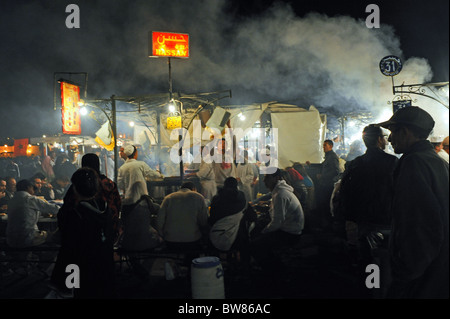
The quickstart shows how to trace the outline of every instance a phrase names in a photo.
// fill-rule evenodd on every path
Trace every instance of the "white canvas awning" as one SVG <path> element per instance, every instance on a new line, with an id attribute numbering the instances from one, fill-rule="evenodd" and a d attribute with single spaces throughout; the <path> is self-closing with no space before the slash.
<path id="1" fill-rule="evenodd" d="M 291 166 L 293 162 L 299 162 L 303 163 L 307 161 L 314 163 L 318 163 L 322 161 L 323 153 L 322 144 L 324 140 L 326 131 L 326 116 L 319 114 L 318 110 L 312 106 L 307 110 L 303 109 L 287 108 L 282 105 L 270 107 L 271 114 L 272 128 L 278 128 L 278 159 L 280 168 Z"/>
<path id="2" fill-rule="evenodd" d="M 261 116 L 266 112 L 270 114 L 272 128 L 278 130 L 278 139 L 275 145 L 270 145 L 276 148 L 279 168 L 291 166 L 293 162 L 305 162 L 320 163 L 323 158 L 323 152 L 322 145 L 326 134 L 327 120 L 326 115 L 322 114 L 313 106 L 302 108 L 298 106 L 273 102 L 259 104 L 222 106 L 219 107 L 230 113 L 229 122 L 231 127 L 235 132 L 238 128 L 244 131 L 257 126 L 256 123 L 261 120 Z M 186 145 L 192 146 L 205 145 L 210 142 L 209 138 L 212 134 L 199 124 L 201 119 L 199 114 L 194 108 L 182 114 L 182 124 L 184 128 L 188 128 L 189 139 Z M 141 116 L 141 120 L 145 120 L 146 127 L 135 125 L 135 143 L 149 146 L 157 144 L 158 129 L 156 111 L 153 115 Z M 161 111 L 159 121 L 160 146 L 173 147 L 178 141 L 178 137 L 171 139 L 172 130 L 167 128 L 167 113 Z M 206 117 L 213 115 L 214 108 L 210 108 Z M 206 124 L 204 116 L 202 124 Z"/>

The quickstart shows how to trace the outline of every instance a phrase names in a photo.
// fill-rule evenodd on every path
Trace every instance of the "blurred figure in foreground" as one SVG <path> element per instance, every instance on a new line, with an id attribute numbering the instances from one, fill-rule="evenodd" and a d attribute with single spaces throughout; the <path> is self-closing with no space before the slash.
<path id="1" fill-rule="evenodd" d="M 435 121 L 427 112 L 418 107 L 410 106 L 398 110 L 388 121 L 377 124 L 390 130 L 389 140 L 396 154 L 403 154 L 394 172 L 394 192 L 392 212 L 392 229 L 389 249 L 391 258 L 392 274 L 392 284 L 388 293 L 388 298 L 444 298 L 449 299 L 449 164 L 436 153 L 431 144 L 427 139 L 434 127 Z"/>

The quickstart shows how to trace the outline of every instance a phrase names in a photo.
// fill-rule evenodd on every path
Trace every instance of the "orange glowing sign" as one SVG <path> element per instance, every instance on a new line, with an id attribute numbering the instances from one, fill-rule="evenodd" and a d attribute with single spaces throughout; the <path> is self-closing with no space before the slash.
<path id="1" fill-rule="evenodd" d="M 25 139 L 15 139 L 14 142 L 14 155 L 17 156 L 27 156 L 27 152 L 29 144 L 29 142 L 28 138 L 23 138 Z"/>
<path id="2" fill-rule="evenodd" d="M 61 90 L 62 112 L 62 121 L 63 125 L 62 129 L 64 134 L 68 134 L 77 135 L 81 134 L 81 128 L 79 108 L 80 108 L 78 103 L 80 99 L 79 94 L 79 87 L 75 85 L 64 82 L 61 82 Z"/>
<path id="3" fill-rule="evenodd" d="M 152 44 L 150 57 L 166 57 L 185 58 L 189 58 L 189 35 L 187 34 L 178 33 L 156 32 L 151 32 L 151 44 Z"/>

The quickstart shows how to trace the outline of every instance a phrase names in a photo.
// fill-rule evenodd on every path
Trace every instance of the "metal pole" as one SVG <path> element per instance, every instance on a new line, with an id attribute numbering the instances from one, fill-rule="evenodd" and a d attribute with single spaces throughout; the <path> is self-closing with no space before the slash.
<path id="1" fill-rule="evenodd" d="M 57 109 L 56 104 L 57 99 L 56 96 L 57 86 L 56 73 L 54 73 L 54 110 L 56 110 Z"/>
<path id="2" fill-rule="evenodd" d="M 346 117 L 341 117 L 341 124 L 340 122 L 341 126 L 342 138 L 343 151 L 347 153 L 346 145 L 345 140 L 345 127 Z"/>
<path id="3" fill-rule="evenodd" d="M 162 171 L 161 154 L 162 153 L 161 148 L 161 126 L 160 121 L 161 113 L 158 109 L 157 112 L 157 116 L 156 120 L 157 124 L 157 152 L 156 157 L 157 155 L 157 160 L 160 172 Z"/>
<path id="4" fill-rule="evenodd" d="M 115 97 L 113 94 L 111 97 L 111 102 L 112 122 L 112 127 L 114 142 L 114 181 L 117 185 L 118 169 L 118 160 L 117 139 L 117 131 L 116 110 L 116 106 Z"/>
<path id="5" fill-rule="evenodd" d="M 169 56 L 168 60 L 169 74 L 169 86 L 170 100 L 172 100 L 172 93 L 173 95 L 172 87 L 172 83 L 171 66 L 171 59 Z"/>
<path id="6" fill-rule="evenodd" d="M 391 76 L 392 87 L 393 91 L 393 95 L 397 94 L 396 93 L 394 82 L 394 76 Z"/>
<path id="7" fill-rule="evenodd" d="M 180 182 L 182 182 L 184 177 L 183 161 L 182 156 L 182 142 L 181 144 L 182 138 L 182 132 L 180 132 L 179 139 L 179 143 L 180 149 L 179 148 L 180 163 L 179 167 L 180 173 Z"/>
<path id="8" fill-rule="evenodd" d="M 84 94 L 84 98 L 87 99 L 87 89 L 88 77 L 88 73 L 85 73 L 85 87 Z"/>
<path id="9" fill-rule="evenodd" d="M 181 145 L 182 137 L 182 133 L 180 133 L 179 138 L 179 142 L 180 142 L 179 146 L 180 146 L 179 152 L 180 160 L 179 168 L 180 172 L 180 183 L 183 179 L 184 171 L 183 167 L 182 150 L 182 143 Z M 171 66 L 171 59 L 169 56 L 168 60 L 169 74 L 169 85 L 170 101 L 172 101 L 173 97 L 172 77 Z M 180 109 L 180 114 L 182 117 L 181 110 L 181 106 Z"/>

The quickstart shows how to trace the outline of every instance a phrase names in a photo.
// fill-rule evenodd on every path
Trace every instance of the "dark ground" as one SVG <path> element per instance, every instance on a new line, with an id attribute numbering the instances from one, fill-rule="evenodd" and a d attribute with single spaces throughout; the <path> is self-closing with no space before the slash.
<path id="1" fill-rule="evenodd" d="M 238 266 L 222 258 L 221 264 L 224 270 L 224 282 L 225 298 L 237 300 L 284 299 L 363 299 L 367 289 L 357 289 L 362 281 L 357 279 L 356 269 L 346 251 L 344 239 L 331 233 L 318 232 L 314 233 L 305 233 L 300 244 L 281 252 L 279 257 L 283 263 L 283 267 L 276 285 L 270 284 L 258 269 L 243 273 Z M 178 265 L 178 274 L 174 280 L 166 280 L 164 269 L 164 264 L 167 259 L 143 259 L 142 264 L 145 270 L 144 275 L 132 271 L 125 263 L 117 264 L 117 286 L 120 299 L 192 299 L 189 267 Z M 16 299 L 59 299 L 48 286 L 48 276 L 44 271 L 36 269 L 29 270 L 29 274 L 19 274 L 9 271 L 6 264 L 2 264 L 1 269 L 0 298 L 9 300 Z"/>

